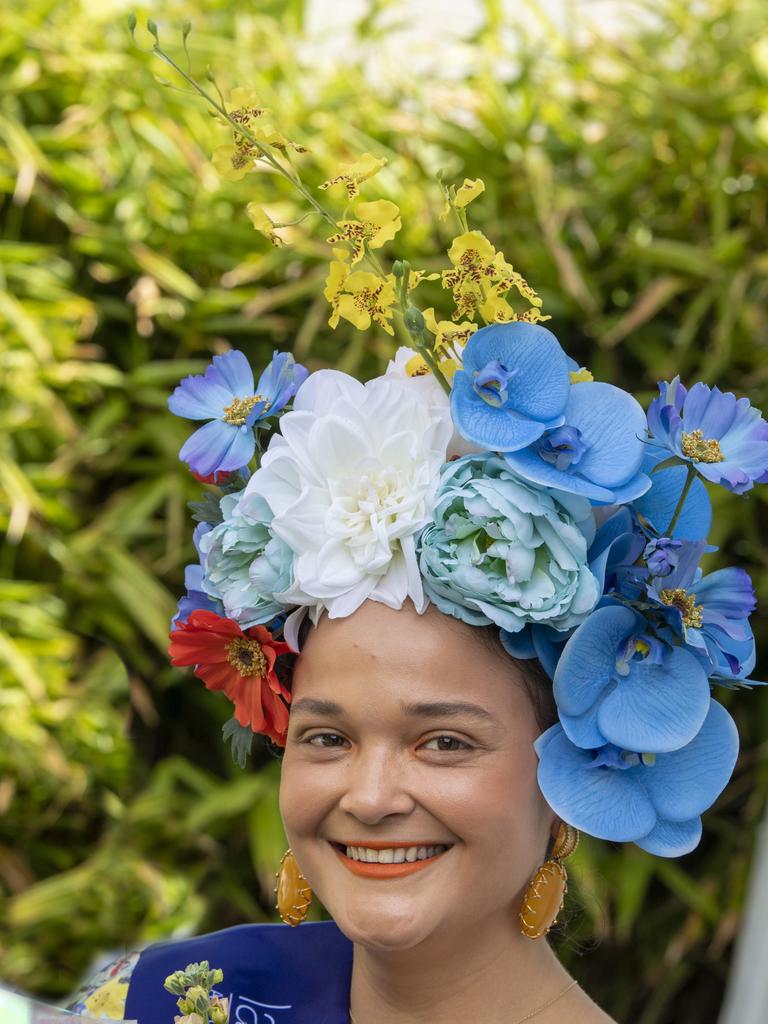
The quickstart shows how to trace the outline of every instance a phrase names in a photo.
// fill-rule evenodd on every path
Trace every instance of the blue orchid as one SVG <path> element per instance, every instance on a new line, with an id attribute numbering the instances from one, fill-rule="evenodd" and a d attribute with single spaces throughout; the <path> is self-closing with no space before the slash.
<path id="1" fill-rule="evenodd" d="M 756 657 L 754 636 L 748 618 L 757 605 L 751 577 L 742 569 L 735 567 L 724 568 L 705 575 L 697 565 L 705 546 L 704 542 L 684 542 L 680 550 L 675 568 L 668 575 L 651 577 L 647 587 L 647 598 L 656 604 L 670 628 L 672 636 L 677 643 L 681 641 L 696 654 L 713 680 L 726 685 L 741 682 L 755 682 L 747 679 L 755 664 Z"/>
<path id="2" fill-rule="evenodd" d="M 710 697 L 708 674 L 698 657 L 684 647 L 664 645 L 653 633 L 648 623 L 640 613 L 623 605 L 612 603 L 596 609 L 576 630 L 565 645 L 554 674 L 554 694 L 563 727 L 571 742 L 590 750 L 610 743 L 623 749 L 657 753 L 675 750 L 690 742 L 699 730 L 707 713 Z"/>
<path id="3" fill-rule="evenodd" d="M 730 715 L 719 703 L 710 699 L 706 716 L 700 730 L 688 744 L 671 752 L 647 755 L 608 745 L 595 749 L 585 749 L 572 743 L 560 725 L 554 725 L 538 738 L 534 746 L 539 757 L 538 780 L 542 792 L 550 807 L 565 821 L 595 837 L 613 841 L 633 842 L 646 851 L 660 856 L 675 857 L 689 852 L 697 846 L 701 835 L 701 815 L 717 798 L 729 780 L 736 762 L 739 743 L 737 729 Z"/>
<path id="4" fill-rule="evenodd" d="M 471 336 L 462 354 L 463 367 L 454 374 L 451 396 L 451 410 L 454 423 L 463 437 L 489 451 L 508 452 L 524 448 L 536 441 L 547 429 L 561 425 L 569 389 L 569 375 L 567 358 L 555 336 L 542 326 L 522 322 L 484 326 Z"/>
<path id="5" fill-rule="evenodd" d="M 657 536 L 666 535 L 673 518 L 687 478 L 687 468 L 681 464 L 654 471 L 656 467 L 667 458 L 668 452 L 658 448 L 647 447 L 641 470 L 650 477 L 651 487 L 647 492 L 632 502 L 632 508 Z M 711 503 L 704 483 L 696 477 L 690 487 L 683 506 L 671 534 L 672 538 L 682 540 L 700 540 L 707 536 L 711 527 L 712 517 Z"/>
<path id="6" fill-rule="evenodd" d="M 572 631 L 566 632 L 559 631 L 547 626 L 536 624 L 529 624 L 526 628 L 518 633 L 512 633 L 503 629 L 499 632 L 502 645 L 511 657 L 521 660 L 537 659 L 548 676 L 553 679 L 562 650 Z"/>
<path id="7" fill-rule="evenodd" d="M 308 371 L 294 360 L 292 354 L 275 352 L 271 361 L 262 374 L 256 388 L 250 364 L 242 352 L 233 350 L 215 358 L 202 375 L 192 375 L 182 380 L 168 400 L 169 410 L 182 418 L 210 421 L 190 436 L 179 453 L 180 459 L 188 463 L 192 471 L 204 477 L 216 472 L 234 471 L 247 466 L 255 451 L 254 423 L 280 411 L 294 395 L 307 376 Z"/>
<path id="8" fill-rule="evenodd" d="M 637 401 L 625 391 L 608 383 L 590 381 L 571 384 L 563 415 L 564 423 L 547 430 L 527 448 L 506 453 L 505 458 L 518 474 L 536 483 L 581 495 L 598 504 L 624 504 L 638 497 L 650 488 L 651 482 L 642 470 L 647 426 L 645 414 Z"/>
<path id="9" fill-rule="evenodd" d="M 692 466 L 701 476 L 738 494 L 742 494 L 751 489 L 755 483 L 768 482 L 768 424 L 746 398 L 737 399 L 732 393 L 724 393 L 699 381 L 688 392 L 678 377 L 671 381 L 658 383 L 660 394 L 651 404 L 648 411 L 648 422 L 653 439 L 662 449 Z"/>

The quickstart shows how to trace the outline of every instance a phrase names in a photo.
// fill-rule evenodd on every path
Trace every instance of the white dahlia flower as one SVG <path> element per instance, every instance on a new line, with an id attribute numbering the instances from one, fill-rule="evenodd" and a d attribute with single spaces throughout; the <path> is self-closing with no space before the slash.
<path id="1" fill-rule="evenodd" d="M 293 584 L 275 597 L 286 604 L 308 607 L 314 623 L 326 608 L 330 617 L 344 617 L 353 613 L 366 599 L 378 601 L 398 610 L 409 597 L 420 612 L 427 607 L 416 555 L 416 538 L 431 516 L 440 471 L 453 430 L 448 404 L 425 401 L 423 393 L 395 376 L 380 377 L 363 384 L 342 372 L 324 369 L 311 374 L 298 393 L 292 411 L 284 414 L 258 469 L 251 478 L 245 491 L 263 496 L 275 514 L 270 529 L 293 550 Z"/>

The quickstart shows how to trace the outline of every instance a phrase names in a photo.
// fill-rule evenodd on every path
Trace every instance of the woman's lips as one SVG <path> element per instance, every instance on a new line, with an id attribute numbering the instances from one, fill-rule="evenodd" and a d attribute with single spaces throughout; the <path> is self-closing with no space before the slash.
<path id="1" fill-rule="evenodd" d="M 347 869 L 358 876 L 376 879 L 387 879 L 403 877 L 428 867 L 441 857 L 447 850 L 427 858 L 411 862 L 389 863 L 374 863 L 355 860 L 346 856 L 335 844 L 331 844 L 336 854 Z M 370 848 L 384 848 L 407 845 L 394 843 L 385 845 L 369 843 Z"/>

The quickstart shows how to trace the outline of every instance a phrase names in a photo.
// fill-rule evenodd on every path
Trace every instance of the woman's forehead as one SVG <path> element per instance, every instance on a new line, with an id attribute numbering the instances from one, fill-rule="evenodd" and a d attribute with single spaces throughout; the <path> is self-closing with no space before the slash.
<path id="1" fill-rule="evenodd" d="M 521 696 L 527 700 L 516 678 L 517 669 L 512 658 L 506 663 L 488 646 L 472 635 L 473 628 L 444 615 L 432 607 L 421 616 L 410 605 L 396 611 L 368 600 L 353 616 L 334 620 L 323 618 L 307 637 L 294 674 L 294 697 L 297 701 L 308 696 L 334 699 L 343 704 L 352 701 L 370 706 L 386 704 L 405 713 L 413 713 L 415 705 L 436 703 L 473 704 L 498 717 L 515 710 Z"/>

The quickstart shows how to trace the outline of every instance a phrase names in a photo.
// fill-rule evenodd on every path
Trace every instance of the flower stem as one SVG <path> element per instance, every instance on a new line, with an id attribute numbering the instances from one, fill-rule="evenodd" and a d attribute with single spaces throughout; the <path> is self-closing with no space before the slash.
<path id="1" fill-rule="evenodd" d="M 671 520 L 666 531 L 667 536 L 672 537 L 674 529 L 677 524 L 684 507 L 689 492 L 696 474 L 696 469 L 690 462 L 687 466 L 687 474 L 685 482 Z"/>

